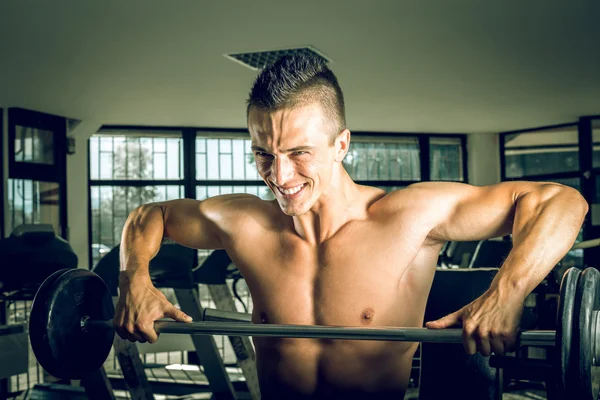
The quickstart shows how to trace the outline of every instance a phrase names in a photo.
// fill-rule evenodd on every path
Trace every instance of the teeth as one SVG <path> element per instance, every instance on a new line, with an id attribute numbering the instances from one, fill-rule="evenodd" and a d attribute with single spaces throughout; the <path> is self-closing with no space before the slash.
<path id="1" fill-rule="evenodd" d="M 283 194 L 288 195 L 292 195 L 298 192 L 303 188 L 304 184 L 300 185 L 290 189 L 285 189 L 278 187 L 278 188 Z"/>

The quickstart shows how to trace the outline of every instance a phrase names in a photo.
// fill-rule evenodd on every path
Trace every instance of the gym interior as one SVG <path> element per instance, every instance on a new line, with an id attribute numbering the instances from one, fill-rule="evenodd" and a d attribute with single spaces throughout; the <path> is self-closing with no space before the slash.
<path id="1" fill-rule="evenodd" d="M 337 76 L 345 96 L 347 125 L 353 136 L 343 165 L 355 182 L 392 192 L 422 181 L 450 181 L 482 186 L 513 180 L 557 182 L 579 190 L 590 207 L 575 245 L 525 300 L 521 329 L 560 332 L 561 284 L 566 271 L 595 269 L 599 266 L 600 208 L 600 3 L 594 0 L 518 2 L 375 1 L 227 2 L 180 1 L 0 2 L 0 126 L 1 132 L 0 239 L 0 399 L 260 399 L 253 344 L 248 336 L 163 334 L 156 343 L 133 343 L 116 337 L 99 370 L 83 376 L 60 377 L 39 366 L 29 338 L 31 306 L 41 283 L 56 271 L 75 268 L 95 272 L 106 284 L 113 302 L 118 297 L 119 245 L 127 215 L 142 204 L 182 198 L 203 199 L 230 193 L 249 193 L 268 201 L 276 198 L 257 172 L 247 127 L 245 100 L 258 71 L 285 54 L 303 53 L 324 59 Z M 406 399 L 558 399 L 556 381 L 567 369 L 575 371 L 562 391 L 573 394 L 573 386 L 593 386 L 581 398 L 598 397 L 598 381 L 582 379 L 581 368 L 597 371 L 581 359 L 559 366 L 557 345 L 522 345 L 512 354 L 521 364 L 485 357 L 467 357 L 460 343 L 423 343 L 415 352 Z M 254 307 L 244 278 L 224 250 L 193 250 L 166 240 L 150 267 L 153 284 L 196 321 L 240 319 L 243 324 Z M 441 251 L 426 311 L 427 321 L 465 306 L 484 291 L 512 248 L 510 236 L 481 241 L 446 243 Z M 89 339 L 90 353 L 99 346 Z"/>

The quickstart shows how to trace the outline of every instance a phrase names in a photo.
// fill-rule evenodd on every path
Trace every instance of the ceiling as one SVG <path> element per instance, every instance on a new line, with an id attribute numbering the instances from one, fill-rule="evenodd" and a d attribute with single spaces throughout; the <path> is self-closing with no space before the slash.
<path id="1" fill-rule="evenodd" d="M 0 106 L 17 106 L 102 124 L 118 124 L 244 128 L 245 124 L 245 101 L 256 72 L 224 57 L 225 53 L 258 51 L 311 45 L 329 57 L 346 96 L 348 126 L 356 131 L 471 133 L 504 131 L 575 121 L 579 116 L 600 114 L 600 0 L 511 0 L 495 1 L 467 0 L 313 1 L 211 1 L 207 0 L 141 1 L 16 1 L 0 0 Z"/>

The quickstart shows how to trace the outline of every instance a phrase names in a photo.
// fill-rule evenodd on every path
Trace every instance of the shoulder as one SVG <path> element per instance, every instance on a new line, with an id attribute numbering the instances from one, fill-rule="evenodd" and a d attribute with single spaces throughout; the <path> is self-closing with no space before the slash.
<path id="1" fill-rule="evenodd" d="M 201 201 L 199 206 L 202 214 L 220 225 L 231 225 L 240 227 L 246 224 L 254 221 L 264 224 L 268 221 L 273 221 L 277 219 L 281 213 L 279 208 L 275 201 L 263 200 L 255 195 L 245 194 L 229 194 L 211 197 L 205 200 Z"/>
<path id="2" fill-rule="evenodd" d="M 210 197 L 204 200 L 200 201 L 199 206 L 202 211 L 209 214 L 215 212 L 219 214 L 223 213 L 244 214 L 262 213 L 269 212 L 273 207 L 273 201 L 266 201 L 254 195 L 248 194 L 227 194 Z"/>
<path id="3" fill-rule="evenodd" d="M 393 191 L 387 194 L 378 201 L 377 208 L 383 211 L 394 212 L 401 210 L 416 210 L 439 209 L 451 204 L 459 197 L 465 193 L 472 190 L 473 186 L 467 184 L 454 182 L 420 182 L 398 190 Z"/>

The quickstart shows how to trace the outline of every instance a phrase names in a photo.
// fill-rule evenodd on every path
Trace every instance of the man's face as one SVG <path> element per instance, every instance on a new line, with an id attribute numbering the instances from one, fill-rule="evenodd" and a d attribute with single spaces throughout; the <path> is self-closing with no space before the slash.
<path id="1" fill-rule="evenodd" d="M 332 170 L 336 157 L 336 146 L 330 145 L 330 124 L 325 123 L 325 116 L 319 104 L 269 112 L 253 108 L 249 112 L 248 125 L 258 172 L 273 192 L 283 212 L 290 216 L 302 215 L 312 208 L 328 185 L 332 174 Z"/>

